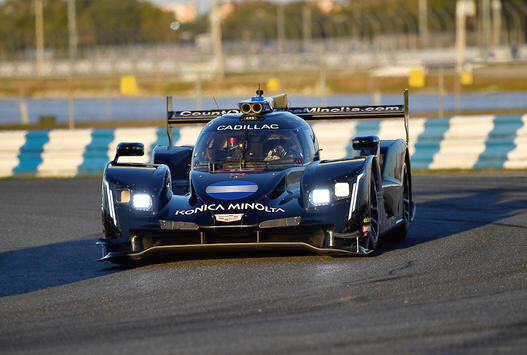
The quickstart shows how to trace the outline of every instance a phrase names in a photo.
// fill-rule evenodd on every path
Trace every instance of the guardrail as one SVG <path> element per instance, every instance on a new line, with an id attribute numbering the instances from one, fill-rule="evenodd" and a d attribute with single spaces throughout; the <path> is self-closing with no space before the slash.
<path id="1" fill-rule="evenodd" d="M 410 124 L 410 151 L 413 169 L 523 168 L 527 168 L 527 113 L 526 115 L 474 116 L 459 116 L 443 119 L 411 119 Z M 36 131 L 10 131 L 0 132 L 0 177 L 19 176 L 72 176 L 101 174 L 106 162 L 113 158 L 117 143 L 125 141 L 138 141 L 145 144 L 145 156 L 138 158 L 128 158 L 132 161 L 149 161 L 154 147 L 159 144 L 167 145 L 166 128 L 151 127 L 149 128 L 93 129 Z M 351 155 L 351 141 L 354 136 L 369 135 L 377 135 L 382 139 L 392 139 L 403 137 L 404 131 L 402 120 L 392 120 L 378 121 L 366 121 L 328 122 L 314 123 L 313 127 L 323 150 L 321 154 L 323 159 L 341 158 Z M 174 141 L 176 145 L 194 144 L 202 126 L 191 126 L 174 129 Z"/>

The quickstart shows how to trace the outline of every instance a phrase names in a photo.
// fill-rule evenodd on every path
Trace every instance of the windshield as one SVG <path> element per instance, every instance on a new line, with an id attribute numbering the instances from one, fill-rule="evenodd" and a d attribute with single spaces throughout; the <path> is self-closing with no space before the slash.
<path id="1" fill-rule="evenodd" d="M 195 148 L 193 158 L 193 169 L 204 170 L 209 170 L 241 168 L 270 168 L 282 165 L 300 165 L 305 164 L 312 155 L 304 151 L 298 129 L 294 130 L 253 131 L 249 130 L 222 132 L 215 131 L 205 132 L 200 138 Z"/>

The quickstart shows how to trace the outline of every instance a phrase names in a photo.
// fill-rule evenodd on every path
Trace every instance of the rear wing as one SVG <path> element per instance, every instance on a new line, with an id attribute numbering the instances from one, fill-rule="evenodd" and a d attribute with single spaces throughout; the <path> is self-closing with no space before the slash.
<path id="1" fill-rule="evenodd" d="M 409 144 L 409 130 L 408 89 L 404 90 L 404 100 L 403 105 L 363 106 L 329 106 L 321 107 L 317 106 L 307 107 L 275 107 L 275 111 L 287 111 L 307 121 L 328 120 L 359 119 L 394 118 L 403 118 L 406 134 L 406 143 Z M 172 146 L 172 127 L 177 124 L 200 123 L 205 123 L 226 114 L 239 114 L 242 112 L 238 109 L 220 109 L 214 110 L 184 111 L 173 111 L 172 97 L 167 96 L 167 130 L 170 146 Z"/>

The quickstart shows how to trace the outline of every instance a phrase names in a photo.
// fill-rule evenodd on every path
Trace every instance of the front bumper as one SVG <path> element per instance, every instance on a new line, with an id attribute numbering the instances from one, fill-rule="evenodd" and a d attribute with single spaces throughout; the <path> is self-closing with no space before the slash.
<path id="1" fill-rule="evenodd" d="M 136 260 L 153 254 L 162 253 L 176 254 L 207 253 L 234 251 L 296 250 L 310 252 L 321 255 L 365 255 L 370 253 L 358 244 L 359 233 L 346 234 L 332 233 L 330 225 L 318 225 L 310 224 L 291 227 L 269 228 L 262 229 L 257 226 L 235 226 L 220 228 L 201 227 L 194 230 L 147 230 L 131 231 L 132 237 L 129 243 L 123 243 L 118 240 L 100 239 L 97 243 L 102 247 L 103 255 L 98 261 L 127 258 Z"/>
<path id="2" fill-rule="evenodd" d="M 112 259 L 125 257 L 134 260 L 140 260 L 148 256 L 159 253 L 175 255 L 183 255 L 196 254 L 226 252 L 270 251 L 290 251 L 297 250 L 315 253 L 319 255 L 328 255 L 332 256 L 347 255 L 360 255 L 357 253 L 349 250 L 330 248 L 319 248 L 309 244 L 301 242 L 263 242 L 261 243 L 231 243 L 209 244 L 173 245 L 155 246 L 139 252 L 132 252 L 127 254 L 115 252 L 110 252 L 96 261 L 111 261 Z"/>

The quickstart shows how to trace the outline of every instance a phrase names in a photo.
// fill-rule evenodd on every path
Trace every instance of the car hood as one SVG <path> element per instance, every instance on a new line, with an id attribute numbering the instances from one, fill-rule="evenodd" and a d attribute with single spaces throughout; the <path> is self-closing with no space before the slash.
<path id="1" fill-rule="evenodd" d="M 242 202 L 258 202 L 269 195 L 287 175 L 288 171 L 283 171 L 241 172 L 228 172 L 214 173 L 195 171 L 191 171 L 191 182 L 193 189 L 193 193 L 197 199 L 203 203 Z"/>

